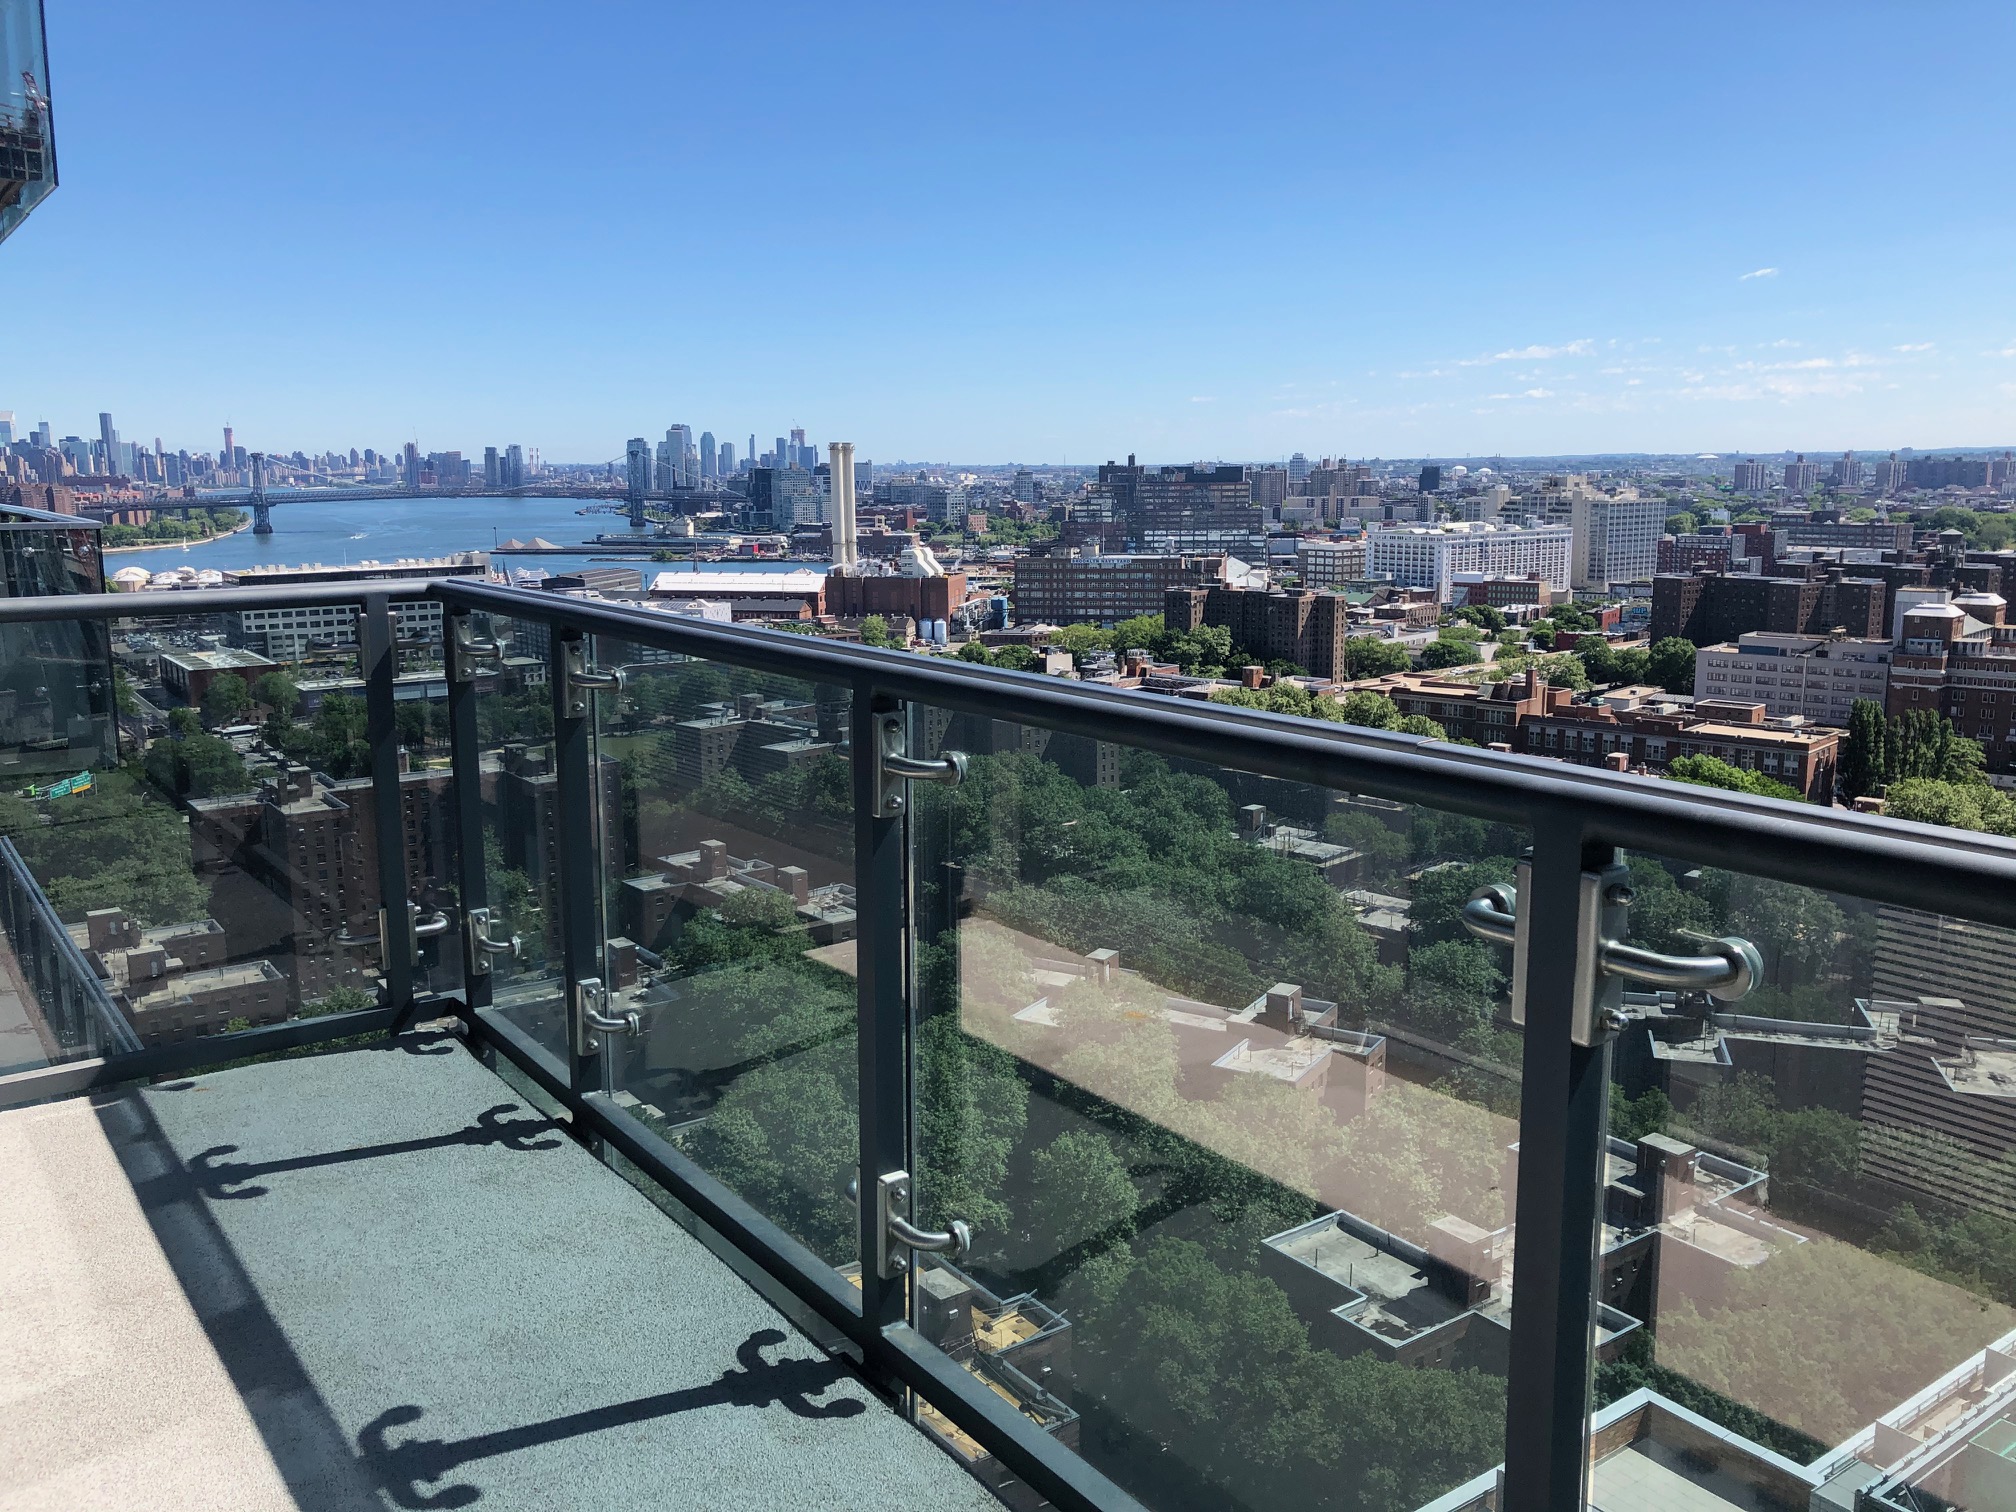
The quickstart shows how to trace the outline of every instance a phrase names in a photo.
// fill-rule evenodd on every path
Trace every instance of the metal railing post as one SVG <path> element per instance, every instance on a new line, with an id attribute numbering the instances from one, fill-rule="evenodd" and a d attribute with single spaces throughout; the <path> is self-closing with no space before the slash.
<path id="1" fill-rule="evenodd" d="M 878 714 L 897 708 L 897 702 L 863 682 L 855 688 L 851 718 L 857 917 L 857 1035 L 859 1082 L 859 1237 L 864 1321 L 880 1329 L 906 1318 L 907 1276 L 879 1276 L 875 1260 L 883 1241 L 875 1196 L 878 1177 L 887 1171 L 909 1170 L 909 1095 L 904 887 L 907 809 L 893 817 L 878 817 L 877 764 L 871 746 Z"/>
<path id="2" fill-rule="evenodd" d="M 568 645 L 583 640 L 580 630 L 559 630 L 552 636 L 549 684 L 553 698 L 556 795 L 553 838 L 564 977 L 570 1084 L 576 1095 L 602 1090 L 602 1056 L 610 1052 L 584 1029 L 578 1006 L 582 983 L 601 980 L 601 856 L 605 839 L 600 830 L 593 765 L 593 699 L 577 701 L 572 697 Z"/>
<path id="3" fill-rule="evenodd" d="M 1585 1505 L 1589 1447 L 1588 1430 L 1610 1051 L 1606 1037 L 1594 1047 L 1575 1044 L 1572 1035 L 1581 875 L 1616 858 L 1612 846 L 1585 843 L 1579 814 L 1567 808 L 1537 814 L 1531 880 L 1517 902 L 1521 916 L 1530 915 L 1521 1106 L 1503 1512 L 1570 1512 Z"/>
<path id="4" fill-rule="evenodd" d="M 468 922 L 471 911 L 488 905 L 487 872 L 482 811 L 477 689 L 467 664 L 471 659 L 455 632 L 458 621 L 467 619 L 469 610 L 449 609 L 443 616 L 444 665 L 448 684 L 448 727 L 457 832 L 457 888 L 461 910 L 457 925 L 464 940 L 462 949 L 465 966 L 463 974 L 464 1002 L 471 1011 L 490 1005 L 492 988 L 490 973 L 475 975 L 468 972 Z"/>
<path id="5" fill-rule="evenodd" d="M 377 875 L 382 923 L 378 947 L 388 1006 L 394 1009 L 401 1027 L 413 1006 L 413 937 L 409 921 L 406 858 L 395 697 L 397 663 L 396 636 L 389 594 L 367 594 L 359 623 L 359 651 L 366 688 L 367 742 L 370 754 Z"/>

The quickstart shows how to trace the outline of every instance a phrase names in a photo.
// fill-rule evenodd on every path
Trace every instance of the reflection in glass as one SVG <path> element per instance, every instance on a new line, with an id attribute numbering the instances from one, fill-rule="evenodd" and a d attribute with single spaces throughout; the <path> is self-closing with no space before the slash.
<path id="1" fill-rule="evenodd" d="M 1500 963 L 1462 932 L 1456 913 L 1475 886 L 1510 877 L 1525 837 L 1513 829 L 1145 754 L 1085 738 L 927 710 L 914 715 L 912 748 L 970 753 L 963 786 L 915 791 L 916 1110 L 924 1222 L 972 1221 L 976 1250 L 955 1264 L 926 1261 L 914 1297 L 918 1326 L 957 1360 L 1151 1506 L 1381 1508 L 1419 1506 L 1488 1471 L 1502 1457 L 1520 1041 L 1509 1025 Z M 975 1444 L 924 1415 L 988 1479 L 1003 1478 Z"/>
<path id="2" fill-rule="evenodd" d="M 626 669 L 625 692 L 598 698 L 598 760 L 602 805 L 614 835 L 605 858 L 606 974 L 618 1009 L 640 1012 L 645 1033 L 608 1041 L 619 1100 L 834 1266 L 850 1266 L 858 1253 L 857 1214 L 848 1193 L 858 1153 L 853 816 L 849 692 L 601 639 L 595 647 L 598 666 Z"/>
<path id="3" fill-rule="evenodd" d="M 1633 938 L 1664 950 L 1724 932 L 1750 938 L 1765 961 L 1764 984 L 1739 1004 L 1674 993 L 1636 995 L 1615 1050 L 1601 1299 L 1640 1323 L 1624 1350 L 1597 1373 L 1595 1495 L 1597 1504 L 1984 1508 L 2016 1505 L 2016 1226 L 2016 1026 L 2011 932 L 1754 877 L 1633 856 Z"/>

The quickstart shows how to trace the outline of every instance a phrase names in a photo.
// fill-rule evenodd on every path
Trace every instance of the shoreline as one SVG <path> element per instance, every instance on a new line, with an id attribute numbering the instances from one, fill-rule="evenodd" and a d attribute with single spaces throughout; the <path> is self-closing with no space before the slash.
<path id="1" fill-rule="evenodd" d="M 251 529 L 253 521 L 248 518 L 244 523 L 230 530 L 199 539 L 168 542 L 152 542 L 120 547 L 107 547 L 102 549 L 101 556 L 110 557 L 139 552 L 199 546 L 222 540 Z"/>

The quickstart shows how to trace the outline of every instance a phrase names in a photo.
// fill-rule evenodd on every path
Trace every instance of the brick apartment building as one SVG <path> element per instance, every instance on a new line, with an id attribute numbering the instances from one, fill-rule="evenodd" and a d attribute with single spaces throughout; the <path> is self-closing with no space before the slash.
<path id="1" fill-rule="evenodd" d="M 1211 556 L 1136 555 L 1070 551 L 1019 557 L 1013 567 L 1012 605 L 1017 623 L 1111 625 L 1136 616 L 1162 614 L 1169 589 L 1206 585 L 1221 576 L 1224 558 Z"/>
<path id="2" fill-rule="evenodd" d="M 1305 668 L 1318 677 L 1335 678 L 1345 670 L 1345 645 L 1349 629 L 1349 602 L 1343 594 L 1303 590 L 1215 587 L 1170 589 L 1164 596 L 1164 623 L 1171 631 L 1186 632 L 1207 625 L 1230 629 L 1235 644 L 1269 661 L 1285 660 Z"/>
<path id="3" fill-rule="evenodd" d="M 1566 690 L 1549 690 L 1550 707 L 1519 722 L 1518 750 L 1612 771 L 1643 768 L 1657 772 L 1681 756 L 1707 755 L 1744 770 L 1753 771 L 1797 789 L 1809 801 L 1828 801 L 1833 794 L 1841 737 L 1840 731 L 1772 725 L 1763 704 L 1703 701 L 1687 706 L 1671 703 L 1655 690 L 1628 690 L 1596 704 L 1575 703 Z"/>
<path id="4" fill-rule="evenodd" d="M 1912 710 L 1934 710 L 1950 720 L 1956 733 L 1981 743 L 1988 769 L 2007 772 L 2016 758 L 2016 628 L 2007 624 L 2006 604 L 1998 594 L 1967 594 L 1946 602 L 1907 606 L 1891 663 L 1887 712 L 1896 716 Z"/>
<path id="5" fill-rule="evenodd" d="M 376 935 L 380 905 L 375 799 L 369 777 L 330 782 L 299 765 L 289 767 L 255 793 L 189 802 L 192 860 L 229 897 L 233 878 L 243 878 L 280 908 L 257 907 L 251 894 L 240 892 L 241 907 L 224 912 L 232 927 L 231 958 L 265 954 L 293 961 L 290 1011 L 341 986 L 368 987 L 375 978 L 379 959 L 374 948 L 344 945 L 342 939 Z M 403 845 L 415 901 L 426 909 L 452 881 L 453 809 L 448 771 L 404 772 L 400 776 Z"/>
<path id="6" fill-rule="evenodd" d="M 1888 590 L 1883 580 L 1847 576 L 1837 565 L 1816 578 L 1704 573 L 1654 577 L 1651 634 L 1654 641 L 1677 636 L 1701 645 L 1734 641 L 1746 633 L 1761 631 L 1789 634 L 1827 634 L 1837 629 L 1857 638 L 1885 639 Z"/>
<path id="7" fill-rule="evenodd" d="M 1680 702 L 1654 688 L 1615 690 L 1596 703 L 1578 703 L 1571 689 L 1551 687 L 1530 672 L 1496 683 L 1467 683 L 1442 674 L 1398 673 L 1341 685 L 1338 692 L 1373 691 L 1390 698 L 1403 715 L 1420 715 L 1439 723 L 1451 738 L 1613 770 L 1661 770 L 1675 757 L 1702 753 L 1795 787 L 1808 799 L 1831 799 L 1841 732 L 1770 719 L 1763 704 L 1735 701 Z"/>
<path id="8" fill-rule="evenodd" d="M 1344 691 L 1375 691 L 1391 699 L 1403 716 L 1423 716 L 1440 724 L 1452 740 L 1466 740 L 1485 747 L 1498 745 L 1516 749 L 1520 723 L 1545 711 L 1553 701 L 1569 691 L 1550 689 L 1545 682 L 1524 674 L 1495 683 L 1472 683 L 1433 673 L 1398 673 L 1348 684 Z"/>
<path id="9" fill-rule="evenodd" d="M 114 908 L 89 911 L 83 921 L 66 927 L 89 967 L 106 986 L 115 1005 L 147 1047 L 220 1033 L 235 1020 L 255 1025 L 281 1021 L 291 1012 L 287 979 L 267 960 L 232 961 L 228 957 L 225 931 L 215 918 L 144 928 L 121 910 Z"/>

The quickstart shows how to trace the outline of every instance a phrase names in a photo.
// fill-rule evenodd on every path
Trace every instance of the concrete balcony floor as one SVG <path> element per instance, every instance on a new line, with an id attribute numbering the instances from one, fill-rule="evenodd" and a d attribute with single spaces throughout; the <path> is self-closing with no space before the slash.
<path id="1" fill-rule="evenodd" d="M 991 1495 L 627 1183 L 551 1127 L 452 1038 L 406 1037 L 387 1045 L 207 1074 L 186 1081 L 0 1113 L 0 1509 L 296 1509 L 325 1512 L 386 1508 L 576 1509 L 998 1509 Z"/>

